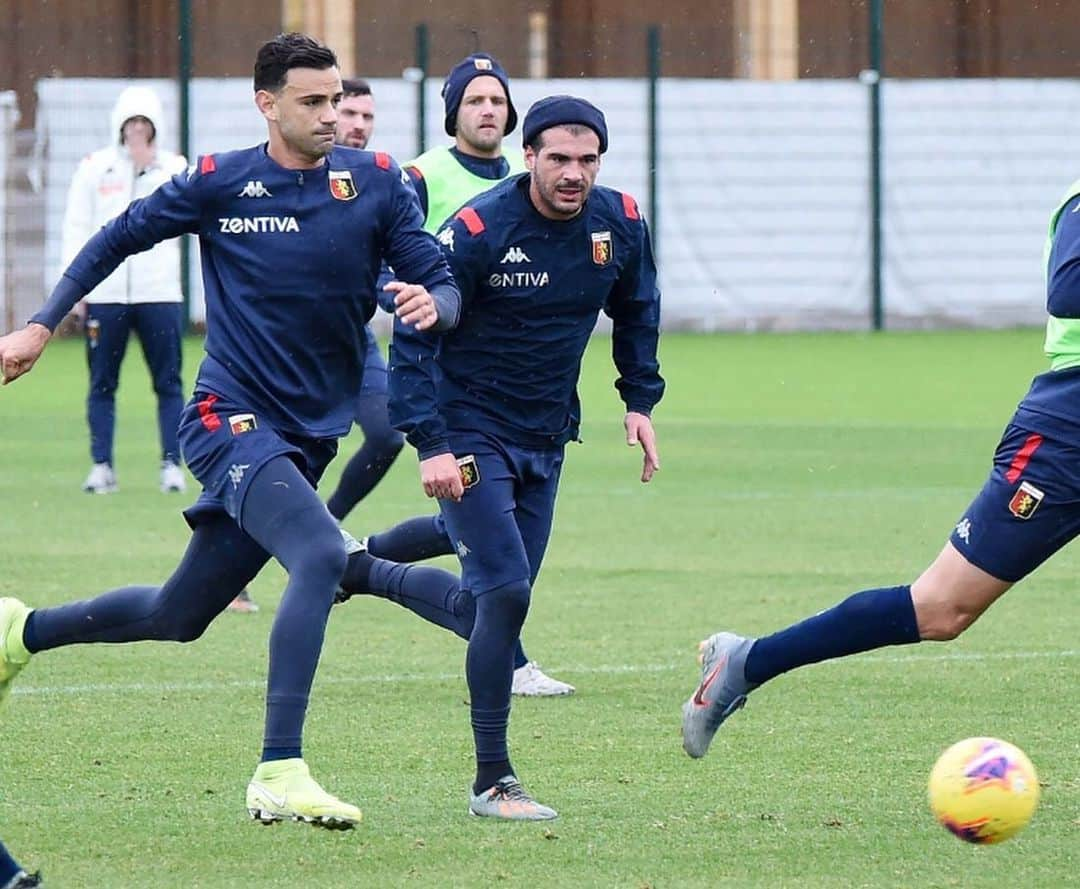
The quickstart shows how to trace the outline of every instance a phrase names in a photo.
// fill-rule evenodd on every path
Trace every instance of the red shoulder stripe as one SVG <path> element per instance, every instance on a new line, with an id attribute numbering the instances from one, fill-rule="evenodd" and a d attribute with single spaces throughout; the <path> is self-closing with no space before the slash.
<path id="1" fill-rule="evenodd" d="M 484 223 L 476 211 L 471 207 L 466 206 L 457 213 L 455 218 L 460 219 L 464 224 L 470 235 L 476 236 L 482 233 L 485 229 Z"/>
<path id="2" fill-rule="evenodd" d="M 405 169 L 408 174 L 414 179 L 418 181 L 423 180 L 424 178 L 422 171 L 418 168 L 414 166 L 406 166 Z"/>
<path id="3" fill-rule="evenodd" d="M 623 192 L 622 199 L 624 212 L 628 219 L 636 220 L 640 218 L 638 208 L 636 202 L 633 197 Z"/>
<path id="4" fill-rule="evenodd" d="M 200 167 L 200 174 L 208 174 L 216 171 L 216 164 L 213 155 L 205 155 L 201 158 Z"/>
<path id="5" fill-rule="evenodd" d="M 386 170 L 390 168 L 390 155 L 384 152 L 375 152 L 375 164 L 381 169 Z"/>

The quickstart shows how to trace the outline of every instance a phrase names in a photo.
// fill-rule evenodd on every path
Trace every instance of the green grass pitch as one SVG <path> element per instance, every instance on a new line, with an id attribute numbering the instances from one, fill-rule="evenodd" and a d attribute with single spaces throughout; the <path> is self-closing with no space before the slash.
<path id="1" fill-rule="evenodd" d="M 707 758 L 691 762 L 680 749 L 679 710 L 697 681 L 696 642 L 714 630 L 766 633 L 864 588 L 908 582 L 930 561 L 984 478 L 1000 431 L 1042 362 L 1039 330 L 867 335 L 665 336 L 661 349 L 669 394 L 655 414 L 663 468 L 650 486 L 639 484 L 640 453 L 624 445 L 607 339 L 594 340 L 583 373 L 584 444 L 569 446 L 553 537 L 524 636 L 529 655 L 579 689 L 570 699 L 515 701 L 511 726 L 512 755 L 526 787 L 562 814 L 549 825 L 489 823 L 465 815 L 472 768 L 462 642 L 386 602 L 358 599 L 333 612 L 307 724 L 305 755 L 319 781 L 366 812 L 360 829 L 334 834 L 291 823 L 266 828 L 246 820 L 244 790 L 260 748 L 267 636 L 284 575 L 271 565 L 252 586 L 263 611 L 253 616 L 223 615 L 197 643 L 77 647 L 44 654 L 29 664 L 0 718 L 0 837 L 56 887 L 770 887 L 1061 887 L 1075 884 L 1080 866 L 1080 710 L 1076 549 L 1066 551 L 1007 596 L 957 643 L 891 649 L 795 672 L 761 689 L 717 737 Z M 33 374 L 0 392 L 0 593 L 45 606 L 168 575 L 188 538 L 179 510 L 194 497 L 158 494 L 156 429 L 151 395 L 135 344 L 124 367 L 118 426 L 119 495 L 93 498 L 78 491 L 89 464 L 83 415 L 85 371 L 79 342 L 52 344 Z M 953 741 L 981 733 L 1021 745 L 1041 772 L 1043 800 L 1028 831 L 1000 848 L 965 847 L 933 822 L 926 804 L 925 780 L 937 755 Z M 414 455 L 409 450 L 346 525 L 358 536 L 431 508 L 419 490 Z M 202 344 L 189 341 L 185 379 L 192 380 Z"/>

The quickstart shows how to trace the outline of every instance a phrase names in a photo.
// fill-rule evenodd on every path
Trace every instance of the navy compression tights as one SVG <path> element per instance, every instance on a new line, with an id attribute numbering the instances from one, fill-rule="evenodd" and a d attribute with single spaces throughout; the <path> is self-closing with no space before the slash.
<path id="1" fill-rule="evenodd" d="M 23 638 L 32 652 L 73 644 L 149 640 L 188 642 L 198 638 L 214 618 L 257 573 L 273 553 L 290 574 L 270 634 L 265 749 L 299 751 L 307 699 L 318 660 L 332 597 L 347 560 L 336 524 L 309 483 L 289 458 L 280 456 L 263 466 L 251 482 L 243 507 L 244 533 L 230 517 L 222 516 L 198 526 L 176 571 L 161 587 L 131 586 L 114 590 L 96 598 L 32 612 Z"/>

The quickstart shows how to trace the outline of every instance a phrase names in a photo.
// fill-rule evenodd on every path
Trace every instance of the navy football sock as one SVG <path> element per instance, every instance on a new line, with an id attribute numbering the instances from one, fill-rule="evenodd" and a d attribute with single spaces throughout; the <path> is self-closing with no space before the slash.
<path id="1" fill-rule="evenodd" d="M 508 758 L 493 762 L 477 762 L 476 776 L 473 786 L 473 794 L 476 795 L 493 787 L 499 780 L 508 775 L 514 775 L 514 770 Z"/>
<path id="2" fill-rule="evenodd" d="M 471 633 L 475 609 L 470 595 L 460 589 L 458 576 L 442 569 L 404 564 L 373 557 L 368 552 L 350 554 L 341 582 L 342 589 L 352 595 L 372 595 L 392 601 L 412 611 L 424 619 L 467 639 Z"/>
<path id="3" fill-rule="evenodd" d="M 468 591 L 461 590 L 457 576 L 441 569 L 399 564 L 384 558 L 375 558 L 370 552 L 350 554 L 340 586 L 349 594 L 373 595 L 391 600 L 407 608 L 426 620 L 446 629 L 467 640 L 471 635 L 475 614 L 475 605 Z M 529 662 L 519 639 L 515 647 L 513 665 L 516 670 Z"/>
<path id="4" fill-rule="evenodd" d="M 248 534 L 276 557 L 290 576 L 279 604 L 270 635 L 264 747 L 264 758 L 276 757 L 283 750 L 299 754 L 309 694 L 320 654 L 332 598 L 346 566 L 346 553 L 337 525 L 306 479 L 289 458 L 280 455 L 262 467 L 252 480 L 242 507 L 242 523 Z"/>
<path id="5" fill-rule="evenodd" d="M 507 730 L 509 718 L 514 646 L 528 610 L 530 587 L 525 579 L 484 593 L 475 599 L 476 617 L 466 656 L 466 676 L 470 693 L 471 718 L 478 764 L 508 762 Z"/>
<path id="6" fill-rule="evenodd" d="M 36 652 L 76 643 L 125 642 L 144 640 L 190 641 L 198 637 L 239 591 L 254 578 L 270 556 L 227 516 L 222 515 L 196 527 L 183 558 L 171 577 L 161 587 L 131 586 L 110 591 L 93 599 L 78 601 L 55 607 L 33 610 L 24 630 L 24 643 L 29 651 Z"/>
<path id="7" fill-rule="evenodd" d="M 440 516 L 436 515 L 409 519 L 383 532 L 368 536 L 367 543 L 369 552 L 375 556 L 393 561 L 406 563 L 424 560 L 438 556 L 452 554 L 454 549 Z"/>
<path id="8" fill-rule="evenodd" d="M 794 668 L 886 646 L 919 642 L 919 633 L 909 585 L 891 588 L 875 589 L 856 593 L 837 605 L 788 628 L 757 640 L 747 655 L 744 674 L 748 682 L 758 685 Z"/>

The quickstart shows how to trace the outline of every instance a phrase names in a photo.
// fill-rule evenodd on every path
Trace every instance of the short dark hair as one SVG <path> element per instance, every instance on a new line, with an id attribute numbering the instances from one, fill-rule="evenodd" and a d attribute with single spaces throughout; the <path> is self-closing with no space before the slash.
<path id="1" fill-rule="evenodd" d="M 307 35 L 294 32 L 280 35 L 260 46 L 254 68 L 254 90 L 259 91 L 278 92 L 284 87 L 288 71 L 294 68 L 308 68 L 323 70 L 337 66 L 337 59 L 332 50 Z"/>
<path id="2" fill-rule="evenodd" d="M 569 131 L 572 135 L 576 136 L 586 132 L 596 132 L 586 125 L 577 123 L 555 124 L 547 129 L 557 127 Z M 536 153 L 540 152 L 544 145 L 544 133 L 547 130 L 539 130 L 526 145 Z"/>
<path id="3" fill-rule="evenodd" d="M 347 78 L 342 81 L 343 89 L 343 97 L 347 98 L 355 96 L 369 96 L 373 95 L 370 85 L 367 81 L 361 78 Z"/>

